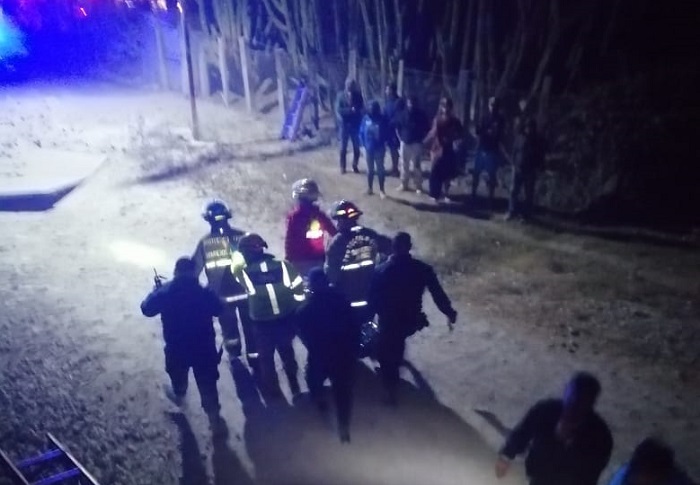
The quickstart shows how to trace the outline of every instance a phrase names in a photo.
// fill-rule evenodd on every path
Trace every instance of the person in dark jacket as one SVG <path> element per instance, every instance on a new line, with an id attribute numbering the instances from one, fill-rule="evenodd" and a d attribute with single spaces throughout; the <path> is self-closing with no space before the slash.
<path id="1" fill-rule="evenodd" d="M 418 104 L 417 97 L 412 96 L 407 99 L 406 108 L 399 113 L 397 123 L 397 129 L 401 144 L 401 155 L 402 161 L 401 184 L 398 188 L 401 191 L 409 191 L 409 180 L 413 178 L 416 193 L 422 193 L 422 169 L 421 165 L 423 154 L 423 141 L 429 132 L 431 127 L 429 118 Z"/>
<path id="2" fill-rule="evenodd" d="M 200 394 L 202 407 L 208 415 L 212 424 L 218 423 L 220 406 L 217 386 L 219 357 L 216 346 L 213 317 L 222 314 L 222 303 L 216 293 L 200 285 L 196 276 L 194 263 L 191 259 L 184 257 L 178 260 L 175 266 L 173 280 L 154 289 L 141 304 L 141 312 L 148 317 L 161 316 L 163 333 L 166 370 L 170 378 L 172 387 L 168 391 L 169 398 L 178 405 L 182 405 L 187 390 L 189 369 L 193 370 L 195 378 Z"/>
<path id="3" fill-rule="evenodd" d="M 479 183 L 482 172 L 486 171 L 488 178 L 489 201 L 493 203 L 497 181 L 497 173 L 501 158 L 500 154 L 501 144 L 505 122 L 500 110 L 500 102 L 496 97 L 489 98 L 488 112 L 483 118 L 477 128 L 478 143 L 472 182 L 472 198 L 476 198 Z"/>
<path id="4" fill-rule="evenodd" d="M 308 357 L 306 369 L 306 379 L 311 397 L 321 411 L 325 410 L 326 405 L 323 399 L 323 386 L 326 379 L 330 379 L 337 417 L 338 429 L 341 442 L 350 442 L 349 426 L 352 402 L 353 376 L 358 354 L 360 327 L 349 303 L 339 291 L 330 286 L 328 279 L 322 268 L 315 268 L 309 274 L 309 292 L 306 304 L 297 311 L 297 318 L 300 338 L 308 350 Z"/>
<path id="5" fill-rule="evenodd" d="M 352 168 L 355 173 L 359 173 L 358 162 L 359 164 L 360 150 L 359 129 L 363 115 L 364 105 L 364 101 L 356 82 L 352 79 L 348 79 L 345 86 L 345 90 L 338 94 L 335 107 L 336 115 L 340 132 L 341 145 L 340 150 L 340 167 L 342 175 L 346 173 L 347 151 L 348 143 L 351 142 L 353 149 L 353 159 Z"/>
<path id="6" fill-rule="evenodd" d="M 518 215 L 529 217 L 532 213 L 534 202 L 534 193 L 537 169 L 543 164 L 545 150 L 544 141 L 538 132 L 536 121 L 531 118 L 525 121 L 524 125 L 515 138 L 512 158 L 513 166 L 513 172 L 512 183 L 509 201 L 509 209 L 506 219 L 510 219 Z M 525 197 L 524 203 L 521 205 L 518 200 L 523 188 Z"/>
<path id="7" fill-rule="evenodd" d="M 367 180 L 368 186 L 367 195 L 374 195 L 373 186 L 375 171 L 378 179 L 380 198 L 384 199 L 386 197 L 385 190 L 385 169 L 384 162 L 389 132 L 389 125 L 381 110 L 379 103 L 375 101 L 371 105 L 370 112 L 364 116 L 360 128 L 360 140 L 365 150 L 367 166 Z"/>
<path id="8" fill-rule="evenodd" d="M 430 197 L 436 202 L 449 202 L 447 196 L 443 194 L 450 181 L 457 176 L 458 165 L 456 145 L 463 137 L 463 125 L 453 112 L 453 100 L 447 97 L 442 97 L 438 114 L 434 119 L 432 128 L 424 140 L 425 144 L 431 143 L 431 159 L 432 163 L 429 182 Z"/>
<path id="9" fill-rule="evenodd" d="M 399 153 L 400 143 L 397 134 L 397 123 L 399 115 L 403 108 L 403 99 L 398 94 L 397 85 L 392 82 L 387 85 L 385 89 L 385 96 L 384 101 L 383 114 L 389 125 L 389 132 L 387 138 L 387 147 L 392 161 L 390 176 L 399 177 Z"/>
<path id="10" fill-rule="evenodd" d="M 677 464 L 675 460 L 675 453 L 671 447 L 659 439 L 651 437 L 643 440 L 635 449 L 629 462 L 621 467 L 614 475 L 608 485 L 695 485 L 691 479 Z"/>
<path id="11" fill-rule="evenodd" d="M 410 234 L 399 232 L 393 240 L 393 252 L 388 261 L 380 265 L 375 272 L 370 292 L 370 305 L 378 316 L 379 329 L 378 346 L 378 358 L 381 368 L 381 374 L 386 394 L 386 403 L 393 406 L 397 405 L 397 393 L 399 381 L 399 367 L 403 363 L 406 338 L 427 325 L 427 319 L 422 310 L 422 299 L 424 291 L 428 289 L 439 310 L 448 317 L 448 324 L 451 330 L 457 318 L 457 314 L 439 282 L 433 268 L 429 265 L 412 257 L 410 253 L 412 246 Z"/>
<path id="12" fill-rule="evenodd" d="M 607 465 L 610 459 L 613 442 L 610 430 L 604 420 L 593 410 L 600 392 L 600 385 L 597 379 L 589 373 L 580 372 L 575 374 L 567 385 L 562 399 L 545 399 L 534 405 L 511 433 L 502 449 L 496 465 L 496 474 L 500 479 L 507 473 L 510 463 L 516 456 L 527 452 L 525 467 L 531 485 L 596 485 L 601 473 Z"/>
<path id="13" fill-rule="evenodd" d="M 243 343 L 239 329 L 239 319 L 244 338 L 247 361 L 252 369 L 257 369 L 257 350 L 250 320 L 248 316 L 247 297 L 245 291 L 232 276 L 232 268 L 243 259 L 237 251 L 238 241 L 246 233 L 230 226 L 229 221 L 232 217 L 231 209 L 221 200 L 213 200 L 207 204 L 201 217 L 210 225 L 210 232 L 200 239 L 192 257 L 195 267 L 195 273 L 198 277 L 203 270 L 207 277 L 208 285 L 222 300 L 224 307 L 219 319 L 225 347 L 230 359 L 240 358 Z"/>

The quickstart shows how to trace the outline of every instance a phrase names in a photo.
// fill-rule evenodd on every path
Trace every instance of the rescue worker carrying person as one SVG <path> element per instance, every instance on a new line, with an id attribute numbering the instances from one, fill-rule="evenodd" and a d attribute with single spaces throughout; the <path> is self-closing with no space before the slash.
<path id="1" fill-rule="evenodd" d="M 337 231 L 332 222 L 318 207 L 317 202 L 320 196 L 320 191 L 317 183 L 313 179 L 305 178 L 295 182 L 292 187 L 292 196 L 296 203 L 296 207 L 288 214 L 285 242 L 285 250 L 286 260 L 292 263 L 305 279 L 311 268 L 323 265 L 325 254 L 325 242 L 326 236 L 331 237 L 335 235 Z"/>
<path id="2" fill-rule="evenodd" d="M 199 277 L 203 269 L 207 277 L 208 285 L 222 300 L 224 308 L 219 320 L 224 340 L 224 345 L 231 360 L 241 357 L 242 346 L 241 335 L 238 324 L 239 319 L 245 339 L 245 347 L 248 364 L 255 372 L 258 355 L 248 313 L 246 292 L 233 276 L 231 267 L 244 261 L 242 257 L 237 251 L 239 239 L 246 233 L 230 226 L 228 221 L 232 218 L 232 213 L 225 203 L 219 200 L 213 200 L 206 205 L 201 217 L 210 224 L 210 232 L 200 240 L 192 257 L 195 267 L 195 274 Z"/>
<path id="3" fill-rule="evenodd" d="M 360 321 L 365 322 L 372 317 L 368 305 L 368 295 L 375 267 L 380 261 L 386 258 L 391 248 L 391 240 L 371 229 L 359 225 L 358 221 L 362 213 L 354 203 L 346 200 L 342 200 L 336 203 L 331 215 L 336 222 L 338 231 L 329 244 L 324 268 L 330 281 L 349 301 Z"/>
<path id="4" fill-rule="evenodd" d="M 245 261 L 245 265 L 239 265 L 234 270 L 234 277 L 244 288 L 248 296 L 248 306 L 254 329 L 259 352 L 259 365 L 261 381 L 261 390 L 266 398 L 273 399 L 282 397 L 275 366 L 274 353 L 279 352 L 292 394 L 296 396 L 300 391 L 297 375 L 298 368 L 292 344 L 295 335 L 294 316 L 295 311 L 305 299 L 303 280 L 291 264 L 285 261 L 281 261 L 263 251 L 269 246 L 258 234 L 247 234 L 239 240 L 238 248 Z"/>

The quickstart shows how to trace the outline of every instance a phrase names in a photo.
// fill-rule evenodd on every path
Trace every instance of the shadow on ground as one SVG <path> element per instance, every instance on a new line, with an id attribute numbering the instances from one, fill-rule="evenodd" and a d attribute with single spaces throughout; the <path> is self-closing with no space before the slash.
<path id="1" fill-rule="evenodd" d="M 480 436 L 453 411 L 436 400 L 435 393 L 414 366 L 407 365 L 411 382 L 402 380 L 399 408 L 390 408 L 382 404 L 380 383 L 375 372 L 360 362 L 357 371 L 356 393 L 351 431 L 352 443 L 343 445 L 337 437 L 333 410 L 323 415 L 311 404 L 307 394 L 299 396 L 292 407 L 287 401 L 266 404 L 257 393 L 252 376 L 242 364 L 234 364 L 232 371 L 236 387 L 246 418 L 244 436 L 247 450 L 255 469 L 256 483 L 293 485 L 302 484 L 344 485 L 367 483 L 378 485 L 431 483 L 436 484 L 476 483 L 485 485 L 520 483 L 518 472 L 500 482 L 493 475 L 494 452 L 485 444 Z"/>
<path id="2" fill-rule="evenodd" d="M 177 425 L 180 435 L 180 448 L 182 464 L 182 469 L 180 481 L 180 485 L 206 485 L 210 483 L 207 473 L 206 466 L 199 445 L 186 416 L 181 413 L 171 413 L 170 418 Z M 213 445 L 212 466 L 214 477 L 214 485 L 252 485 L 253 481 L 246 472 L 237 456 L 230 448 L 228 444 L 229 435 L 227 426 L 224 421 L 220 432 L 213 436 L 212 441 Z"/>
<path id="3" fill-rule="evenodd" d="M 0 211 L 11 212 L 40 212 L 52 209 L 59 201 L 70 193 L 76 188 L 78 184 L 77 184 L 49 193 L 22 194 L 20 195 L 0 195 Z"/>

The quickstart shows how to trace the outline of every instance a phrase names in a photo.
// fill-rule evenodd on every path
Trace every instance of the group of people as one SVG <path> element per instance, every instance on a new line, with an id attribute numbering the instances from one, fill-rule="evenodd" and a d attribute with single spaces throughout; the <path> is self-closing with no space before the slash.
<path id="1" fill-rule="evenodd" d="M 260 235 L 239 230 L 230 225 L 231 211 L 222 201 L 213 201 L 206 206 L 203 217 L 209 225 L 209 232 L 199 241 L 192 257 L 179 258 L 175 266 L 173 281 L 157 285 L 141 304 L 143 314 L 150 317 L 162 315 L 166 371 L 171 379 L 165 393 L 177 405 L 183 404 L 186 393 L 189 368 L 193 371 L 200 393 L 202 407 L 208 415 L 213 429 L 219 424 L 218 367 L 224 351 L 234 360 L 244 357 L 258 382 L 261 395 L 268 401 L 283 398 L 275 366 L 275 353 L 279 354 L 292 396 L 300 395 L 298 367 L 293 345 L 297 335 L 308 351 L 305 376 L 310 397 L 319 409 L 325 413 L 324 382 L 330 380 L 341 441 L 348 443 L 354 370 L 359 357 L 371 357 L 379 362 L 386 403 L 394 407 L 398 401 L 399 368 L 403 364 L 406 338 L 429 324 L 421 306 L 423 294 L 427 288 L 452 327 L 457 315 L 431 267 L 411 256 L 411 236 L 401 231 L 392 240 L 358 223 L 363 211 L 351 201 L 338 201 L 328 216 L 318 207 L 319 187 L 312 179 L 303 179 L 294 183 L 291 192 L 296 205 L 288 215 L 285 239 L 285 259 L 279 259 L 266 252 L 267 244 Z M 216 349 L 213 317 L 218 317 L 223 337 L 222 348 Z M 206 289 L 198 283 L 203 270 L 208 282 Z"/>
<path id="2" fill-rule="evenodd" d="M 388 151 L 391 159 L 390 175 L 400 177 L 399 191 L 415 190 L 417 194 L 423 194 L 423 159 L 425 152 L 429 155 L 430 167 L 427 193 L 435 203 L 449 202 L 448 194 L 451 181 L 459 176 L 466 161 L 465 141 L 475 135 L 477 142 L 472 177 L 471 196 L 476 198 L 482 174 L 486 172 L 489 201 L 494 201 L 498 170 L 505 159 L 509 159 L 512 166 L 512 173 L 507 220 L 514 217 L 528 217 L 533 211 L 536 174 L 543 164 L 545 153 L 545 143 L 534 118 L 521 116 L 515 122 L 514 136 L 509 151 L 504 148 L 505 119 L 498 98 L 489 98 L 488 110 L 471 133 L 454 113 L 454 105 L 451 98 L 443 97 L 440 101 L 438 112 L 432 120 L 420 106 L 417 96 L 399 97 L 395 83 L 386 86 L 383 104 L 374 100 L 367 110 L 357 83 L 350 78 L 336 100 L 335 109 L 340 141 L 340 174 L 346 174 L 348 145 L 352 145 L 352 171 L 359 174 L 360 148 L 364 149 L 367 171 L 367 195 L 373 195 L 375 175 L 379 186 L 379 194 L 382 199 L 386 197 L 385 185 L 386 175 L 384 160 Z M 524 192 L 524 202 L 520 202 L 521 192 Z"/>
<path id="3" fill-rule="evenodd" d="M 287 216 L 284 260 L 267 253 L 267 243 L 260 235 L 233 228 L 229 222 L 233 214 L 223 201 L 211 201 L 202 216 L 209 225 L 209 232 L 199 241 L 193 255 L 177 260 L 172 281 L 163 284 L 157 279 L 155 288 L 140 305 L 144 316 L 161 315 L 165 345 L 165 365 L 170 381 L 165 393 L 176 405 L 183 405 L 187 389 L 189 369 L 193 370 L 202 405 L 215 432 L 221 420 L 217 385 L 219 364 L 225 350 L 232 362 L 245 356 L 263 397 L 269 402 L 283 398 L 275 365 L 275 352 L 280 356 L 291 394 L 297 398 L 301 393 L 293 341 L 297 336 L 308 350 L 304 374 L 310 398 L 321 412 L 326 413 L 325 382 L 330 380 L 340 442 L 349 443 L 354 373 L 359 358 L 368 357 L 378 361 L 386 405 L 398 405 L 399 370 L 404 361 L 406 339 L 430 324 L 421 306 L 426 288 L 451 329 L 458 316 L 431 266 L 411 256 L 412 243 L 410 235 L 402 231 L 390 239 L 359 223 L 363 211 L 351 201 L 340 200 L 327 215 L 318 207 L 319 187 L 312 179 L 301 179 L 292 186 L 295 207 Z M 573 376 L 560 399 L 544 399 L 531 407 L 509 435 L 495 464 L 495 475 L 500 478 L 505 476 L 515 456 L 526 454 L 525 466 L 531 485 L 595 485 L 608 464 L 613 446 L 612 434 L 604 419 L 594 410 L 602 387 L 595 376 L 581 371 Z M 694 485 L 675 463 L 672 449 L 656 438 L 647 438 L 636 448 L 629 462 L 615 474 L 609 485 Z M 217 350 L 213 320 L 218 317 L 223 337 L 223 346 Z M 198 278 L 203 270 L 207 276 L 207 288 L 201 285 Z"/>

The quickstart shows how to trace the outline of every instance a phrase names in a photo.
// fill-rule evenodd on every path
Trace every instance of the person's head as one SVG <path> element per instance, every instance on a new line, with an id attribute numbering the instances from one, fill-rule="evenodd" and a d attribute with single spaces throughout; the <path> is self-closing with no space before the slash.
<path id="1" fill-rule="evenodd" d="M 382 113 L 381 106 L 379 102 L 377 101 L 373 101 L 370 106 L 370 117 L 374 119 L 378 119 L 381 117 Z"/>
<path id="2" fill-rule="evenodd" d="M 346 200 L 342 200 L 335 203 L 334 207 L 330 215 L 335 222 L 337 227 L 340 232 L 347 232 L 357 225 L 357 222 L 363 213 L 353 202 Z"/>
<path id="3" fill-rule="evenodd" d="M 345 90 L 347 93 L 351 93 L 356 91 L 357 89 L 357 84 L 355 80 L 351 78 L 347 78 L 345 82 Z"/>
<path id="4" fill-rule="evenodd" d="M 313 179 L 307 178 L 306 178 L 295 181 L 292 187 L 292 198 L 301 205 L 310 205 L 315 203 L 321 196 L 320 190 L 318 184 Z"/>
<path id="5" fill-rule="evenodd" d="M 228 220 L 232 218 L 232 214 L 229 208 L 222 200 L 214 199 L 207 204 L 204 209 L 201 217 L 210 224 L 214 228 L 223 226 L 228 224 Z"/>
<path id="6" fill-rule="evenodd" d="M 182 257 L 177 260 L 175 265 L 173 273 L 175 278 L 195 278 L 195 265 L 192 259 L 188 257 Z"/>
<path id="7" fill-rule="evenodd" d="M 660 485 L 665 484 L 672 474 L 675 467 L 675 459 L 673 450 L 665 443 L 657 438 L 649 437 L 642 441 L 635 449 L 629 462 L 627 476 L 626 485 Z"/>
<path id="8" fill-rule="evenodd" d="M 412 248 L 412 242 L 410 234 L 403 232 L 398 232 L 392 241 L 392 245 L 393 253 L 400 256 L 409 254 Z"/>
<path id="9" fill-rule="evenodd" d="M 440 99 L 439 113 L 444 116 L 452 115 L 454 105 L 453 104 L 453 100 L 449 97 L 445 96 Z"/>
<path id="10" fill-rule="evenodd" d="M 264 255 L 264 251 L 268 246 L 265 240 L 260 235 L 253 233 L 247 233 L 238 241 L 238 250 L 242 255 L 246 263 L 254 262 L 260 259 Z"/>
<path id="11" fill-rule="evenodd" d="M 385 95 L 389 97 L 397 97 L 398 92 L 396 83 L 392 82 L 386 86 L 385 91 Z"/>
<path id="12" fill-rule="evenodd" d="M 488 106 L 489 112 L 493 113 L 497 112 L 500 108 L 500 100 L 496 97 L 494 96 L 489 98 L 488 102 Z"/>
<path id="13" fill-rule="evenodd" d="M 568 423 L 577 424 L 588 416 L 592 412 L 601 391 L 601 385 L 597 378 L 591 374 L 586 372 L 577 372 L 570 380 L 565 389 L 563 398 L 564 408 L 562 419 Z"/>
<path id="14" fill-rule="evenodd" d="M 321 292 L 329 287 L 330 284 L 327 276 L 322 267 L 317 267 L 310 270 L 308 274 L 308 288 L 311 293 L 316 293 Z"/>

